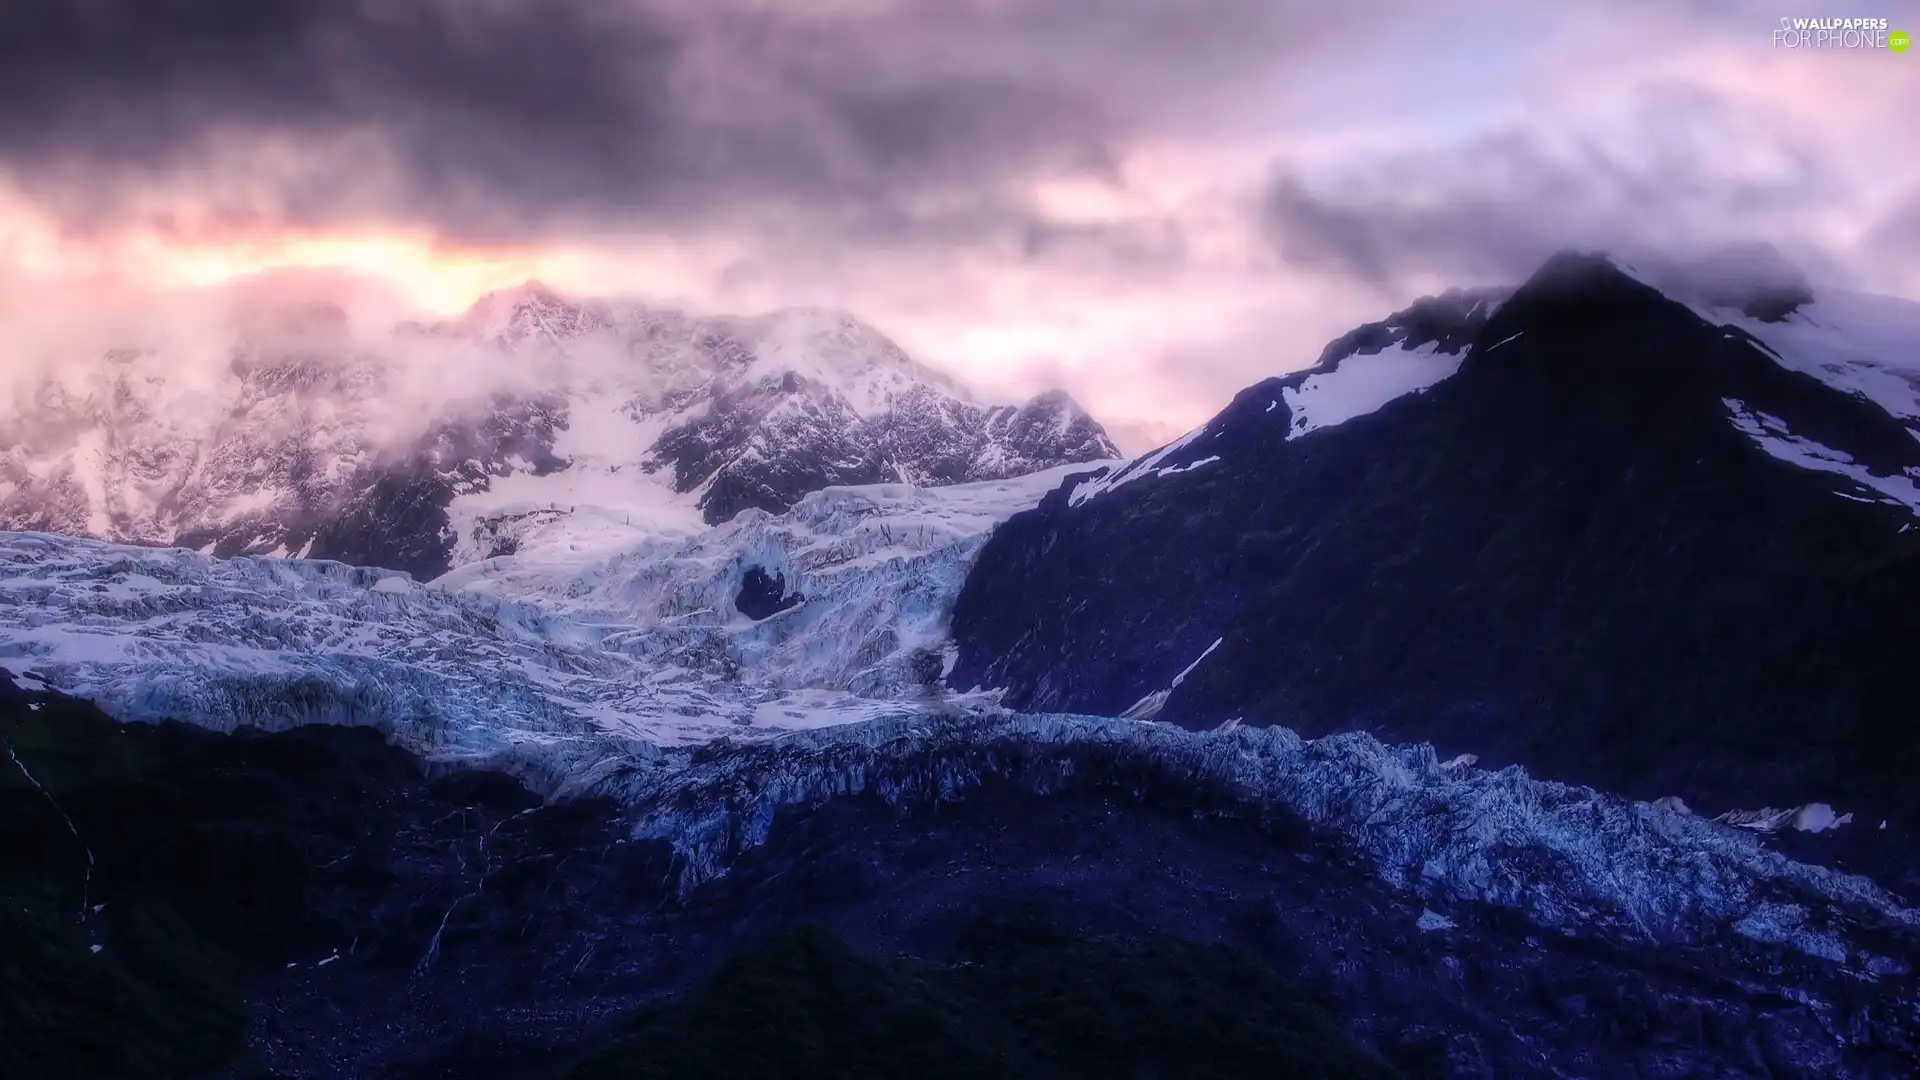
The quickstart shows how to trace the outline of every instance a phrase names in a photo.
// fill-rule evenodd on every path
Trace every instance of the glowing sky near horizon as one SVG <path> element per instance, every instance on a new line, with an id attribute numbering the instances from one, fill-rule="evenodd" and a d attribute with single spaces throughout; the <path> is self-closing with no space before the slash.
<path id="1" fill-rule="evenodd" d="M 132 291 L 206 287 L 281 267 L 337 268 L 380 282 L 427 312 L 455 313 L 485 292 L 533 278 L 578 293 L 637 295 L 702 310 L 750 311 L 797 303 L 843 307 L 995 397 L 1064 385 L 1137 450 L 1200 422 L 1247 382 L 1309 364 L 1328 338 L 1444 286 L 1516 281 L 1555 247 L 1685 247 L 1736 239 L 1771 239 L 1820 282 L 1920 297 L 1920 166 L 1907 115 L 1920 96 L 1920 53 L 1775 50 L 1769 36 L 1782 11 L 1738 0 L 1310 4 L 1300 0 L 875 0 L 808 4 L 729 0 L 209 0 L 194 5 L 14 0 L 0 12 L 0 319 L 28 321 L 47 290 L 66 288 L 78 308 Z M 1920 22 L 1911 0 L 1875 11 L 1895 24 Z"/>

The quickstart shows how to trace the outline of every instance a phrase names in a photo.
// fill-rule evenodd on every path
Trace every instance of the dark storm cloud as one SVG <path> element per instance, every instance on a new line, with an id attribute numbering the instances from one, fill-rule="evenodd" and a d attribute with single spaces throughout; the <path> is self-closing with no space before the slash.
<path id="1" fill-rule="evenodd" d="M 921 228 L 927 220 L 914 197 L 929 191 L 987 191 L 1049 173 L 1113 174 L 1119 142 L 1152 111 L 1176 106 L 1174 88 L 1216 87 L 1330 31 L 1329 18 L 1293 19 L 1294 5 L 1218 0 L 1071 0 L 905 0 L 896 4 L 786 5 L 725 0 L 10 0 L 0 4 L 0 168 L 72 223 L 111 222 L 156 183 L 189 187 L 228 217 L 313 222 L 375 218 L 423 220 L 459 235 L 536 232 L 551 225 L 620 222 L 689 225 L 730 205 L 789 205 Z M 223 182 L 195 185 L 196 169 Z"/>
<path id="2" fill-rule="evenodd" d="M 1396 155 L 1336 185 L 1317 185 L 1286 169 L 1278 169 L 1258 210 L 1261 222 L 1289 264 L 1350 274 L 1385 291 L 1399 290 L 1408 275 L 1506 281 L 1523 278 L 1553 251 L 1570 246 L 1626 252 L 1670 251 L 1762 236 L 1799 248 L 1791 233 L 1804 208 L 1835 205 L 1847 196 L 1847 187 L 1823 165 L 1813 142 L 1744 114 L 1733 104 L 1700 87 L 1667 85 L 1648 93 L 1639 104 L 1625 140 L 1604 142 L 1587 135 L 1565 138 L 1537 128 L 1512 128 L 1444 149 Z"/>
<path id="3" fill-rule="evenodd" d="M 221 167 L 214 155 L 270 137 L 313 156 L 270 177 L 278 213 L 308 221 L 372 209 L 486 229 L 546 216 L 664 215 L 741 196 L 789 198 L 806 202 L 873 201 L 915 184 L 979 182 L 1007 169 L 1102 167 L 1113 126 L 1099 106 L 1045 80 L 952 72 L 920 78 L 816 27 L 786 26 L 766 9 L 724 12 L 689 3 L 620 4 L 569 0 L 8 0 L 0 18 L 0 165 L 72 212 L 112 213 L 127 190 L 193 166 Z"/>

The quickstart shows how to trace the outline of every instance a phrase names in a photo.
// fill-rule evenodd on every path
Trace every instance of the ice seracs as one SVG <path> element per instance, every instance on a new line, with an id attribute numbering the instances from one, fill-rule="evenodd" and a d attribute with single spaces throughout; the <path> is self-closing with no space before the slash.
<path id="1" fill-rule="evenodd" d="M 1429 746 L 1387 746 L 1360 732 L 1305 741 L 1287 729 L 1243 727 L 1197 733 L 1162 724 L 1076 715 L 986 715 L 906 718 L 812 732 L 717 753 L 678 769 L 638 770 L 615 782 L 640 811 L 634 834 L 673 843 L 683 890 L 723 874 L 742 853 L 765 842 L 777 814 L 851 794 L 871 794 L 905 809 L 965 800 L 990 781 L 1053 794 L 1096 789 L 1116 776 L 1134 794 L 1155 783 L 1197 797 L 1229 798 L 1251 813 L 1290 814 L 1340 837 L 1380 878 L 1437 906 L 1466 902 L 1516 910 L 1542 926 L 1621 933 L 1664 942 L 1704 943 L 1729 930 L 1865 972 L 1888 961 L 1889 934 L 1908 942 L 1920 931 L 1920 914 L 1865 879 L 1801 864 L 1768 849 L 1747 830 L 1528 776 L 1522 769 L 1462 770 L 1440 763 Z"/>

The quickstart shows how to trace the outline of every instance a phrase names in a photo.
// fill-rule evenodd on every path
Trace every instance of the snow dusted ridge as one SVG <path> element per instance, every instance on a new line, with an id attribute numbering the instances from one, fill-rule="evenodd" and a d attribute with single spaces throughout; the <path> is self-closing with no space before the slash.
<path id="1" fill-rule="evenodd" d="M 1740 327 L 1763 342 L 1783 366 L 1811 375 L 1831 386 L 1874 402 L 1920 435 L 1920 302 L 1838 290 L 1822 290 L 1815 299 L 1777 322 L 1764 322 L 1725 308 L 1700 309 L 1713 322 Z"/>
<path id="2" fill-rule="evenodd" d="M 727 525 L 689 537 L 656 536 L 635 547 L 609 544 L 600 518 L 563 514 L 527 527 L 520 552 L 466 567 L 425 586 L 402 574 L 321 561 L 212 557 L 175 549 L 132 548 L 46 534 L 0 534 L 0 663 L 127 720 L 185 719 L 220 729 L 323 722 L 373 724 L 428 758 L 475 763 L 513 760 L 543 776 L 589 778 L 605 763 L 661 746 L 843 723 L 920 710 L 942 670 L 945 621 L 968 565 L 992 526 L 1059 484 L 1065 469 L 1018 479 L 936 489 L 896 485 L 816 491 L 783 517 L 750 510 Z M 792 603 L 757 622 L 738 609 L 744 582 L 755 571 L 780 580 Z"/>
<path id="3" fill-rule="evenodd" d="M 1223 424 L 1240 421 L 1249 413 L 1255 422 L 1284 424 L 1284 438 L 1289 441 L 1375 413 L 1395 400 L 1426 391 L 1457 373 L 1471 351 L 1472 336 L 1504 303 L 1512 290 L 1454 290 L 1437 297 L 1428 297 L 1378 323 L 1369 323 L 1332 342 L 1312 367 L 1260 383 L 1242 392 L 1226 412 L 1170 443 L 1119 468 L 1080 482 L 1069 495 L 1069 505 L 1079 506 L 1103 494 L 1147 478 L 1169 476 L 1205 468 L 1221 459 L 1208 449 L 1224 432 Z"/>
<path id="4" fill-rule="evenodd" d="M 1396 399 L 1428 389 L 1456 373 L 1469 350 L 1448 354 L 1433 340 L 1411 347 L 1399 342 L 1374 352 L 1350 355 L 1256 387 L 1269 397 L 1262 411 L 1267 415 L 1284 406 L 1290 424 L 1285 437 L 1290 440 L 1373 413 Z M 1204 453 L 1213 424 L 1198 427 L 1180 438 L 1107 474 L 1078 484 L 1069 497 L 1070 505 L 1080 505 L 1102 494 L 1149 477 L 1175 475 L 1204 467 L 1221 459 Z"/>
<path id="5" fill-rule="evenodd" d="M 830 731 L 807 732 L 714 755 L 677 770 L 636 770 L 612 782 L 641 808 L 636 834 L 671 841 L 681 859 L 683 889 L 723 873 L 738 854 L 763 842 L 778 811 L 853 793 L 873 793 L 900 807 L 955 801 L 990 780 L 1008 780 L 1043 793 L 1110 783 L 1131 792 L 1157 781 L 1177 786 L 1197 801 L 1220 794 L 1255 815 L 1276 809 L 1332 831 L 1373 864 L 1383 879 L 1433 902 L 1477 901 L 1520 910 L 1542 926 L 1599 927 L 1664 941 L 1698 941 L 1726 933 L 1778 944 L 1877 976 L 1905 970 L 1920 916 L 1865 879 L 1804 865 L 1768 850 L 1750 831 L 1582 788 L 1532 779 L 1517 766 L 1495 772 L 1440 764 L 1429 745 L 1389 747 L 1360 732 L 1306 741 L 1286 729 L 1234 727 L 1197 733 L 1163 724 L 1076 716 L 998 714 L 897 719 Z"/>
<path id="6" fill-rule="evenodd" d="M 1732 272 L 1745 266 L 1714 267 L 1712 279 L 1702 284 L 1692 266 L 1645 271 L 1619 258 L 1608 259 L 1617 269 L 1687 307 L 1706 322 L 1746 336 L 1773 362 L 1875 406 L 1897 420 L 1920 442 L 1920 302 L 1837 290 L 1813 291 L 1788 280 L 1790 268 L 1763 265 L 1748 282 Z M 1430 297 L 1380 323 L 1366 325 L 1330 345 L 1314 367 L 1250 387 L 1235 405 L 1287 425 L 1285 439 L 1292 440 L 1378 412 L 1392 402 L 1428 390 L 1456 374 L 1474 351 L 1467 339 L 1506 302 L 1506 289 Z M 1807 469 L 1834 474 L 1850 482 L 1835 493 L 1842 497 L 1900 505 L 1920 514 L 1920 466 L 1873 467 L 1851 452 L 1795 433 L 1787 422 L 1730 397 L 1724 401 L 1732 423 L 1771 456 Z M 1223 416 L 1126 465 L 1080 483 L 1068 498 L 1075 507 L 1133 482 L 1202 468 L 1221 459 L 1207 451 Z M 1489 355 L 1524 337 L 1516 333 L 1483 347 Z"/>

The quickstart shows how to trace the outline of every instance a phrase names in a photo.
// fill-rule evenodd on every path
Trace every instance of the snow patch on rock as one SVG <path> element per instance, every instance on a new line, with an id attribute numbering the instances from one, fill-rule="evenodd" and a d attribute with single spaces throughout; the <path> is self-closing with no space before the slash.
<path id="1" fill-rule="evenodd" d="M 1431 388 L 1457 372 L 1467 353 L 1443 353 L 1434 341 L 1409 350 L 1399 345 L 1372 353 L 1359 353 L 1343 358 L 1330 370 L 1311 374 L 1296 387 L 1283 388 L 1283 398 L 1293 417 L 1287 437 L 1291 440 L 1377 411 L 1395 399 Z"/>
<path id="2" fill-rule="evenodd" d="M 1844 452 L 1792 433 L 1782 419 L 1755 409 L 1736 399 L 1727 398 L 1722 400 L 1735 426 L 1772 457 L 1806 469 L 1833 474 L 1853 482 L 1859 494 L 1835 493 L 1859 501 L 1877 501 L 1902 506 L 1920 515 L 1920 470 L 1909 470 L 1907 475 L 1891 476 L 1876 474 Z"/>

